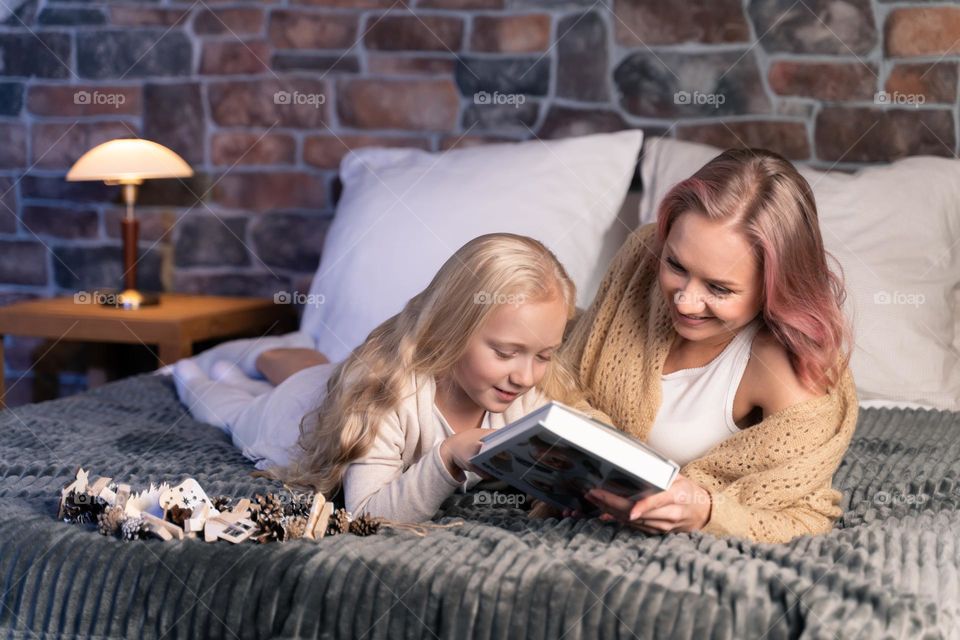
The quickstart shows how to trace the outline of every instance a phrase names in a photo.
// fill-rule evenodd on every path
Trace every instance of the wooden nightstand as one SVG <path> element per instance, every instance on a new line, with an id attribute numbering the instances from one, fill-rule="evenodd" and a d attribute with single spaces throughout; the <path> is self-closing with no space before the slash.
<path id="1" fill-rule="evenodd" d="M 58 340 L 156 345 L 159 365 L 163 366 L 193 354 L 193 343 L 216 338 L 254 336 L 295 330 L 298 324 L 295 307 L 276 303 L 271 299 L 175 294 L 161 294 L 160 304 L 135 310 L 127 310 L 85 302 L 77 302 L 73 296 L 19 302 L 0 308 L 0 407 L 5 406 L 5 369 L 3 355 L 3 335 L 8 334 Z"/>

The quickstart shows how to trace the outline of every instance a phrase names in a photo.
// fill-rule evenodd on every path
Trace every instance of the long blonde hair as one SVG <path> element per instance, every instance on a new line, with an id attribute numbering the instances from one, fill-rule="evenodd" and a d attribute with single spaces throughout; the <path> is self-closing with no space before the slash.
<path id="1" fill-rule="evenodd" d="M 306 487 L 330 495 L 338 489 L 347 466 L 370 451 L 382 418 L 402 402 L 412 374 L 441 376 L 451 371 L 466 350 L 470 339 L 501 304 L 515 304 L 517 300 L 536 302 L 560 296 L 566 307 L 568 321 L 575 313 L 575 286 L 554 254 L 536 240 L 520 235 L 498 233 L 480 236 L 468 242 L 448 259 L 425 289 L 411 299 L 399 313 L 380 324 L 350 356 L 336 367 L 328 382 L 325 396 L 319 407 L 301 419 L 297 453 L 289 467 L 271 469 L 269 474 L 292 486 Z M 553 358 L 541 383 L 536 385 L 549 397 L 570 402 L 581 396 L 576 379 L 560 358 Z"/>

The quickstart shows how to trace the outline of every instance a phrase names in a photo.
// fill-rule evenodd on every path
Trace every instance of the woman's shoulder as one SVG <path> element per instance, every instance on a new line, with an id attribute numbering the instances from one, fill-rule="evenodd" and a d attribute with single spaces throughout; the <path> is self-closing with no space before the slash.
<path id="1" fill-rule="evenodd" d="M 753 405 L 761 407 L 766 416 L 804 401 L 825 395 L 826 389 L 810 389 L 802 383 L 792 364 L 789 351 L 772 333 L 767 327 L 763 326 L 757 331 L 752 344 L 750 357 L 745 375 L 749 381 L 749 396 Z"/>

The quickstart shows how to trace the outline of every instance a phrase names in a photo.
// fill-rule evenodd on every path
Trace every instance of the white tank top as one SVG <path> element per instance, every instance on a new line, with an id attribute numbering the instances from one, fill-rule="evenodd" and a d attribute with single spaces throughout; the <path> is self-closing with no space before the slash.
<path id="1" fill-rule="evenodd" d="M 733 417 L 734 399 L 750 356 L 753 339 L 761 323 L 756 319 L 739 331 L 718 356 L 704 366 L 684 369 L 661 375 L 662 389 L 662 402 L 647 441 L 650 446 L 682 466 L 706 453 L 711 448 L 739 431 Z"/>

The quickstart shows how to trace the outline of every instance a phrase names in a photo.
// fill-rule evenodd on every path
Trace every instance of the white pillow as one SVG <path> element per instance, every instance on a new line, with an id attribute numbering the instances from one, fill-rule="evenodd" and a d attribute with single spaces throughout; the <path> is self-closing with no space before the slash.
<path id="1" fill-rule="evenodd" d="M 851 365 L 861 400 L 883 400 L 918 403 L 960 412 L 960 355 L 955 287 L 960 286 L 960 160 L 931 157 L 910 157 L 887 165 L 865 168 L 852 175 L 797 166 L 814 190 L 824 244 L 843 266 L 848 295 L 845 312 L 852 317 L 855 336 Z M 647 140 L 642 164 L 643 192 L 640 223 L 654 221 L 658 204 L 673 185 L 691 175 L 722 150 L 710 146 L 662 138 Z"/>
<path id="2" fill-rule="evenodd" d="M 425 288 L 443 262 L 470 239 L 490 232 L 510 232 L 534 237 L 554 251 L 578 287 L 577 306 L 588 307 L 611 258 L 635 225 L 635 217 L 626 224 L 617 217 L 629 185 L 644 136 L 641 129 L 558 140 L 489 145 L 437 153 L 414 149 L 365 149 L 349 152 L 339 167 L 344 191 L 325 240 L 322 257 L 306 303 L 300 329 L 315 336 L 319 350 L 335 361 L 345 358 L 380 323 L 400 311 L 410 298 Z"/>

